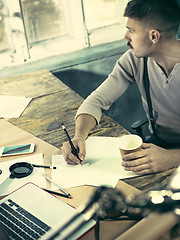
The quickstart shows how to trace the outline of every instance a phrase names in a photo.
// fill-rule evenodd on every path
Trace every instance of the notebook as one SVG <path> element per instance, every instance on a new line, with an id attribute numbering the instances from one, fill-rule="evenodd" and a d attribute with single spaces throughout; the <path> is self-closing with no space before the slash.
<path id="1" fill-rule="evenodd" d="M 1 230 L 5 231 L 9 237 L 3 239 L 29 239 L 27 240 L 46 238 L 53 229 L 58 227 L 62 225 L 73 217 L 77 212 L 77 210 L 55 198 L 55 197 L 51 195 L 32 183 L 28 183 L 1 200 L 0 201 L 0 220 Z M 95 226 L 96 222 L 91 219 L 86 225 L 79 229 L 77 233 L 69 238 L 67 239 L 78 239 L 88 231 Z M 64 235 L 57 239 L 63 239 L 67 233 Z M 84 218 L 83 213 L 81 218 Z M 75 224 L 79 224 L 77 221 Z M 71 226 L 70 229 L 71 232 Z"/>

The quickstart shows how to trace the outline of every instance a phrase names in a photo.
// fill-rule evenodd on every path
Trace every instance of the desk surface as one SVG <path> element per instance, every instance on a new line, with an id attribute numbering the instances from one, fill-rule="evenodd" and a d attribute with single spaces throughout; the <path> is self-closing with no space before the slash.
<path id="1" fill-rule="evenodd" d="M 14 125 L 28 132 L 46 142 L 57 148 L 52 150 L 54 151 L 61 148 L 63 142 L 67 140 L 64 132 L 61 127 L 61 123 L 64 122 L 68 130 L 71 137 L 74 135 L 74 125 L 75 127 L 74 117 L 77 110 L 83 100 L 80 96 L 65 85 L 58 79 L 46 70 L 5 78 L 0 80 L 1 82 L 0 94 L 6 95 L 25 96 L 33 98 L 31 102 L 20 117 L 19 119 L 12 118 L 7 120 Z M 137 189 L 144 190 L 150 189 L 155 183 L 159 183 L 165 185 L 167 182 L 174 169 L 173 169 L 160 173 L 123 180 L 118 182 L 117 188 L 121 190 L 123 189 L 125 195 L 132 193 L 138 193 Z M 103 115 L 100 125 L 95 128 L 90 134 L 96 136 L 106 136 L 117 137 L 129 133 L 116 122 L 107 116 Z M 72 188 L 67 190 L 76 198 L 68 200 L 61 197 L 61 200 L 70 204 L 76 207 L 82 202 L 82 198 L 88 198 L 94 190 L 94 187 L 86 186 L 82 186 L 80 187 Z M 106 231 L 112 231 L 111 226 L 109 230 L 106 225 L 105 227 Z M 128 226 L 132 225 L 131 221 Z"/>
<path id="2" fill-rule="evenodd" d="M 47 150 L 50 148 L 52 153 L 59 153 L 59 149 L 61 149 L 63 142 L 67 140 L 64 132 L 61 127 L 61 123 L 64 122 L 68 130 L 71 137 L 74 135 L 74 128 L 75 124 L 74 119 L 75 114 L 83 99 L 58 79 L 46 70 L 5 78 L 0 80 L 1 82 L 0 94 L 6 95 L 25 96 L 33 98 L 31 102 L 20 117 L 19 119 L 12 118 L 7 120 L 11 123 L 19 128 L 31 133 L 28 139 L 33 135 L 38 138 L 33 139 L 38 143 L 38 152 L 45 148 L 44 153 L 47 153 L 47 160 L 51 157 Z M 138 193 L 137 189 L 142 190 L 149 190 L 155 183 L 159 183 L 164 186 L 168 181 L 170 176 L 175 169 L 171 169 L 162 173 L 153 174 L 145 176 L 141 176 L 121 181 L 118 182 L 116 188 L 122 191 L 126 196 L 134 193 Z M 124 134 L 128 134 L 128 132 L 116 122 L 107 116 L 103 115 L 100 125 L 95 128 L 90 134 L 96 136 L 105 136 L 118 137 Z M 134 221 L 125 221 L 125 223 L 121 222 L 109 222 L 104 222 L 100 228 L 100 239 L 106 240 L 115 239 L 120 233 L 134 224 Z M 77 207 L 91 195 L 95 188 L 90 186 L 82 186 L 68 189 L 74 199 L 66 199 L 58 196 L 58 198 L 67 203 L 75 207 Z M 19 141 L 21 141 L 24 135 L 23 130 L 19 136 Z M 41 141 L 38 139 L 40 139 L 50 144 L 45 144 Z M 92 236 L 88 238 L 86 235 L 85 239 L 89 239 L 92 240 Z"/>
<path id="3" fill-rule="evenodd" d="M 77 110 L 83 100 L 80 96 L 69 88 L 53 75 L 45 70 L 5 78 L 0 80 L 1 82 L 0 94 L 32 97 L 33 99 L 29 106 L 24 111 L 20 118 L 16 119 L 8 119 L 8 121 L 17 126 L 60 149 L 63 142 L 67 140 L 65 135 L 61 127 L 61 123 L 64 122 L 71 136 L 74 136 L 74 117 Z M 174 169 L 173 169 L 160 173 L 123 180 L 125 182 L 141 190 L 149 190 L 155 183 L 159 183 L 165 185 L 167 182 Z M 129 133 L 116 122 L 109 117 L 104 115 L 98 127 L 91 131 L 90 135 L 108 136 L 117 137 Z"/>

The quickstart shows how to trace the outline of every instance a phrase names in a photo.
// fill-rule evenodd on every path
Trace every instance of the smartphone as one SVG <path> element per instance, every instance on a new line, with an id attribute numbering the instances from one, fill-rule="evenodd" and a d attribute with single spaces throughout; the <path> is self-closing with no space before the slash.
<path id="1" fill-rule="evenodd" d="M 1 147 L 0 150 L 0 155 L 1 157 L 10 156 L 24 154 L 28 154 L 33 153 L 35 148 L 35 144 L 25 144 L 21 145 L 9 146 Z"/>

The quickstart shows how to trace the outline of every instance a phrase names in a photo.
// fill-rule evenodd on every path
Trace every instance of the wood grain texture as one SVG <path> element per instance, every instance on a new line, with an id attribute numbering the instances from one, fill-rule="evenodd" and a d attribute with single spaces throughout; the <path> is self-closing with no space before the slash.
<path id="1" fill-rule="evenodd" d="M 74 120 L 76 112 L 83 100 L 80 96 L 54 76 L 45 70 L 1 79 L 1 83 L 0 94 L 32 97 L 33 99 L 19 119 L 8 119 L 8 121 L 28 132 L 60 149 L 64 141 L 67 140 L 66 136 L 61 128 L 61 123 L 64 122 L 71 137 L 73 137 L 74 133 L 75 122 Z M 166 185 L 174 169 L 159 173 L 122 180 L 125 182 L 141 190 L 148 190 L 158 183 L 163 186 Z M 90 133 L 90 135 L 99 136 L 105 136 L 118 137 L 128 133 L 129 132 L 112 119 L 105 115 L 103 115 L 100 124 L 93 129 Z"/>
<path id="2" fill-rule="evenodd" d="M 53 75 L 46 70 L 41 70 L 43 71 L 40 71 L 29 73 L 13 76 L 1 79 L 1 83 L 0 94 L 5 95 L 23 96 L 35 98 L 41 96 L 46 95 L 60 91 L 64 89 L 67 89 L 68 87 L 60 81 Z"/>

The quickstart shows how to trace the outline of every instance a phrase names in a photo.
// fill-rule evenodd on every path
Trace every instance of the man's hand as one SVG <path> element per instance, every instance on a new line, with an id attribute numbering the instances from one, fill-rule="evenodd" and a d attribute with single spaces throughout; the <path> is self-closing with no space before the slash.
<path id="1" fill-rule="evenodd" d="M 140 151 L 124 155 L 122 161 L 122 165 L 126 171 L 132 171 L 136 174 L 141 175 L 159 172 L 161 172 L 171 168 L 174 167 L 178 166 L 180 163 L 180 149 L 176 149 L 168 150 L 157 146 L 153 144 L 151 144 L 143 143 L 142 148 Z"/>
<path id="2" fill-rule="evenodd" d="M 96 124 L 96 119 L 92 116 L 88 114 L 80 114 L 76 119 L 76 125 L 74 138 L 72 138 L 72 140 L 73 144 L 78 151 L 78 155 L 82 162 L 84 160 L 86 153 L 86 148 L 85 141 L 88 135 L 91 130 Z M 71 149 L 69 142 L 65 142 L 62 147 L 62 152 L 65 160 L 68 164 L 75 165 L 80 163 L 80 161 L 77 157 L 72 154 Z"/>
<path id="3" fill-rule="evenodd" d="M 70 144 L 68 143 L 70 142 L 65 142 L 62 147 L 62 151 L 64 158 L 67 163 L 72 165 L 76 165 L 80 163 L 80 160 L 74 155 L 73 155 Z M 74 137 L 72 140 L 73 143 L 76 148 L 77 150 L 78 148 L 78 153 L 79 157 L 81 160 L 82 161 L 84 160 L 86 153 L 86 147 L 84 139 L 80 137 Z"/>

